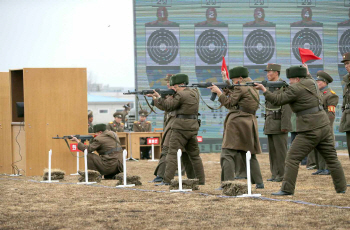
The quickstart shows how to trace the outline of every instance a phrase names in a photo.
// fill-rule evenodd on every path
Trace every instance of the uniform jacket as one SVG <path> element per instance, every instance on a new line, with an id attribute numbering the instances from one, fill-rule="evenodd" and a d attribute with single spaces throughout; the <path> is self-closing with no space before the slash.
<path id="1" fill-rule="evenodd" d="M 88 122 L 88 133 L 94 133 L 93 124 L 90 122 Z"/>
<path id="2" fill-rule="evenodd" d="M 176 115 L 198 115 L 199 105 L 199 92 L 195 89 L 185 88 L 184 90 L 176 93 L 173 98 L 169 97 L 165 99 L 161 98 L 157 99 L 155 104 L 158 103 L 166 112 L 170 112 L 174 111 Z M 199 127 L 198 119 L 193 119 L 175 118 L 175 119 L 171 126 L 171 129 L 185 130 L 190 131 L 198 131 Z"/>
<path id="3" fill-rule="evenodd" d="M 120 142 L 118 137 L 116 133 L 111 131 L 106 130 L 101 134 L 96 137 L 91 141 L 89 145 L 85 145 L 79 141 L 78 145 L 78 149 L 82 151 L 86 150 L 87 149 L 89 154 L 94 154 L 91 152 L 96 151 L 100 154 L 102 154 L 112 149 L 119 147 L 121 148 Z M 112 171 L 116 167 L 121 171 L 123 171 L 123 164 L 122 166 L 123 158 L 122 153 L 120 150 L 119 152 L 115 151 L 107 155 L 100 155 L 100 156 L 104 162 L 104 166 L 107 168 L 111 167 Z"/>
<path id="4" fill-rule="evenodd" d="M 117 123 L 116 121 L 112 121 L 108 123 L 107 126 L 107 130 L 110 130 L 116 132 L 124 132 L 124 123 L 120 122 L 122 123 Z"/>
<path id="5" fill-rule="evenodd" d="M 343 98 L 342 109 L 343 111 L 341 120 L 339 128 L 340 133 L 341 132 L 346 132 L 350 131 L 350 109 L 346 109 L 345 106 L 348 104 L 350 104 L 350 72 L 343 77 L 344 88 L 343 93 Z"/>
<path id="6" fill-rule="evenodd" d="M 133 127 L 133 131 L 136 132 L 151 132 L 151 128 L 152 126 L 150 121 L 141 122 L 139 121 L 135 121 Z"/>
<path id="7" fill-rule="evenodd" d="M 253 154 L 257 154 L 261 153 L 261 149 L 259 140 L 257 120 L 255 115 L 245 112 L 239 110 L 240 107 L 252 111 L 256 112 L 259 106 L 258 102 L 259 100 L 259 94 L 257 90 L 252 87 L 240 86 L 241 87 L 236 87 L 228 93 L 221 94 L 218 101 L 230 111 L 225 118 L 222 148 L 233 149 L 238 150 L 249 151 Z M 246 81 L 251 81 L 250 77 L 249 79 L 244 80 L 241 84 L 245 84 Z M 255 99 L 251 96 L 254 95 Z"/>
<path id="8" fill-rule="evenodd" d="M 317 85 L 315 81 L 311 79 L 305 79 L 301 78 L 300 82 L 292 84 L 286 88 L 284 92 L 278 93 L 271 93 L 269 90 L 264 93 L 266 100 L 270 102 L 274 105 L 280 106 L 282 105 L 289 104 L 293 112 L 296 113 L 319 106 L 320 105 L 319 100 L 321 100 L 321 96 L 318 89 Z M 296 132 L 303 132 L 313 130 L 318 128 L 323 127 L 329 124 L 329 119 L 324 110 L 314 113 L 297 116 L 296 121 Z M 304 87 L 308 88 L 312 93 L 306 90 Z"/>
<path id="9" fill-rule="evenodd" d="M 169 144 L 171 133 L 171 127 L 174 121 L 175 121 L 176 115 L 175 111 L 167 112 L 163 110 L 165 109 L 158 103 L 158 100 L 155 100 L 154 103 L 155 106 L 159 109 L 164 111 L 164 120 L 163 125 L 163 130 L 162 141 L 161 145 L 168 146 L 169 146 Z M 173 98 L 173 96 L 168 96 L 167 98 L 168 100 L 172 100 Z"/>
<path id="10" fill-rule="evenodd" d="M 323 106 L 328 116 L 330 123 L 331 127 L 333 127 L 333 125 L 335 118 L 335 110 L 337 105 L 339 101 L 339 98 L 331 88 L 325 87 L 325 88 L 320 90 L 322 96 Z"/>
<path id="11" fill-rule="evenodd" d="M 265 102 L 266 111 L 266 115 L 264 129 L 264 134 L 284 134 L 284 132 L 280 131 L 283 129 L 288 131 L 289 132 L 292 130 L 291 117 L 292 112 L 289 105 L 277 106 L 275 106 L 268 101 Z M 281 89 L 275 89 L 275 93 L 279 93 L 283 90 Z M 279 79 L 280 82 L 283 79 Z M 271 109 L 273 110 L 268 110 Z"/>

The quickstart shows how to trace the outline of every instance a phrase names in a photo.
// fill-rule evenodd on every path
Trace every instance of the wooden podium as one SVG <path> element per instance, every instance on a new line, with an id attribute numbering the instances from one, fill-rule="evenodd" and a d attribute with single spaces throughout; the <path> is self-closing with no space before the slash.
<path id="1" fill-rule="evenodd" d="M 21 154 L 23 158 L 17 166 L 25 171 L 25 175 L 29 176 L 38 175 L 43 175 L 43 170 L 48 167 L 48 152 L 52 148 L 52 168 L 58 168 L 64 170 L 68 174 L 76 172 L 76 157 L 73 157 L 63 140 L 52 139 L 52 137 L 59 135 L 59 136 L 76 134 L 84 135 L 88 134 L 87 108 L 87 79 L 86 68 L 24 68 L 22 69 L 10 70 L 10 73 L 1 73 L 0 96 L 0 106 L 5 109 L 9 107 L 9 114 L 6 114 L 1 108 L 0 119 L 0 145 L 7 150 L 0 153 L 0 173 L 13 173 L 11 164 L 19 158 L 19 146 L 21 149 Z M 24 102 L 24 117 L 17 117 L 16 102 Z M 83 169 L 83 162 L 81 159 L 79 168 Z M 7 93 L 10 99 L 4 99 Z M 14 140 L 19 132 L 17 141 Z"/>

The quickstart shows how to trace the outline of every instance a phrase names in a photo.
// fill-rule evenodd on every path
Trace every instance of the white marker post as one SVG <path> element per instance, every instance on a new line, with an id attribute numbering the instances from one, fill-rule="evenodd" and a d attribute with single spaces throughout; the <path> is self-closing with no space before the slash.
<path id="1" fill-rule="evenodd" d="M 124 187 L 133 187 L 136 185 L 134 184 L 127 184 L 126 164 L 127 151 L 125 150 L 123 150 L 123 171 L 124 181 L 124 185 L 121 185 L 115 186 L 119 188 Z"/>
<path id="2" fill-rule="evenodd" d="M 87 149 L 84 150 L 84 154 L 85 170 L 85 182 L 79 182 L 76 184 L 84 184 L 88 185 L 89 184 L 93 184 L 97 182 L 89 182 L 88 179 L 88 173 L 87 160 L 87 156 L 88 152 L 87 154 Z"/>
<path id="3" fill-rule="evenodd" d="M 179 185 L 179 189 L 177 190 L 170 190 L 170 192 L 181 192 L 192 191 L 192 189 L 182 189 L 182 178 L 181 163 L 181 159 L 182 153 L 180 148 L 177 153 L 178 170 Z"/>
<path id="4" fill-rule="evenodd" d="M 51 159 L 52 151 L 50 148 L 49 153 L 49 158 L 48 165 L 49 163 L 48 170 L 49 170 L 48 173 L 48 180 L 44 181 L 40 181 L 43 183 L 49 183 L 60 182 L 57 180 L 51 180 Z"/>
<path id="5" fill-rule="evenodd" d="M 79 151 L 77 151 L 77 173 L 71 174 L 69 175 L 81 175 L 78 173 L 79 169 Z"/>
<path id="6" fill-rule="evenodd" d="M 236 196 L 239 197 L 259 197 L 262 195 L 260 194 L 251 194 L 251 174 L 250 165 L 251 155 L 250 151 L 247 151 L 246 156 L 247 175 L 248 194 L 244 194 L 240 196 Z"/>
<path id="7" fill-rule="evenodd" d="M 154 144 L 152 144 L 152 151 L 151 149 L 152 153 L 152 159 L 151 160 L 147 160 L 153 162 L 158 161 L 159 160 L 155 160 L 154 157 Z"/>

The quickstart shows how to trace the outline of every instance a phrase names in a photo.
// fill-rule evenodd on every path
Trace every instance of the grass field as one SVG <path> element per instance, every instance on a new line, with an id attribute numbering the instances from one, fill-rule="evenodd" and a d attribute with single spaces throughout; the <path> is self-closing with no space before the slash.
<path id="1" fill-rule="evenodd" d="M 142 186 L 120 189 L 115 188 L 116 180 L 102 180 L 98 185 L 77 185 L 77 176 L 66 176 L 64 180 L 55 184 L 38 183 L 43 177 L 11 177 L 7 175 L 0 175 L 0 229 L 234 229 L 250 229 L 254 228 L 271 229 L 277 228 L 284 229 L 350 229 L 350 190 L 345 194 L 336 194 L 330 176 L 312 176 L 310 170 L 306 170 L 305 165 L 300 167 L 295 196 L 276 197 L 269 194 L 279 190 L 281 183 L 265 181 L 270 178 L 268 154 L 257 155 L 260 165 L 266 189 L 260 190 L 253 189 L 253 193 L 262 193 L 262 198 L 245 198 L 223 197 L 220 191 L 214 190 L 220 186 L 220 173 L 219 154 L 202 154 L 206 177 L 206 185 L 200 186 L 200 190 L 184 194 L 170 193 L 167 186 L 157 187 L 147 181 L 154 179 L 153 172 L 157 163 L 143 160 L 138 162 L 127 162 L 128 174 L 141 176 Z M 343 154 L 339 157 L 344 169 L 349 184 L 350 182 L 350 162 L 348 157 Z"/>

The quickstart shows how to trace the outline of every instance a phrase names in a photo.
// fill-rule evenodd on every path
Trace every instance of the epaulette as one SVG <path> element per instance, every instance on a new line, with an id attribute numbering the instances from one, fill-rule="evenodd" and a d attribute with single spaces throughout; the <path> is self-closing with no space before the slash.
<path id="1" fill-rule="evenodd" d="M 152 123 L 149 121 L 147 121 L 147 123 Z"/>
<path id="2" fill-rule="evenodd" d="M 138 122 L 139 121 L 134 121 L 134 124 L 137 124 Z"/>
<path id="3" fill-rule="evenodd" d="M 123 125 L 125 124 L 121 122 L 120 124 Z"/>
<path id="4" fill-rule="evenodd" d="M 332 90 L 330 90 L 331 93 L 335 95 L 337 94 Z"/>
<path id="5" fill-rule="evenodd" d="M 108 122 L 111 124 L 113 124 L 113 121 L 110 121 L 112 122 Z"/>

